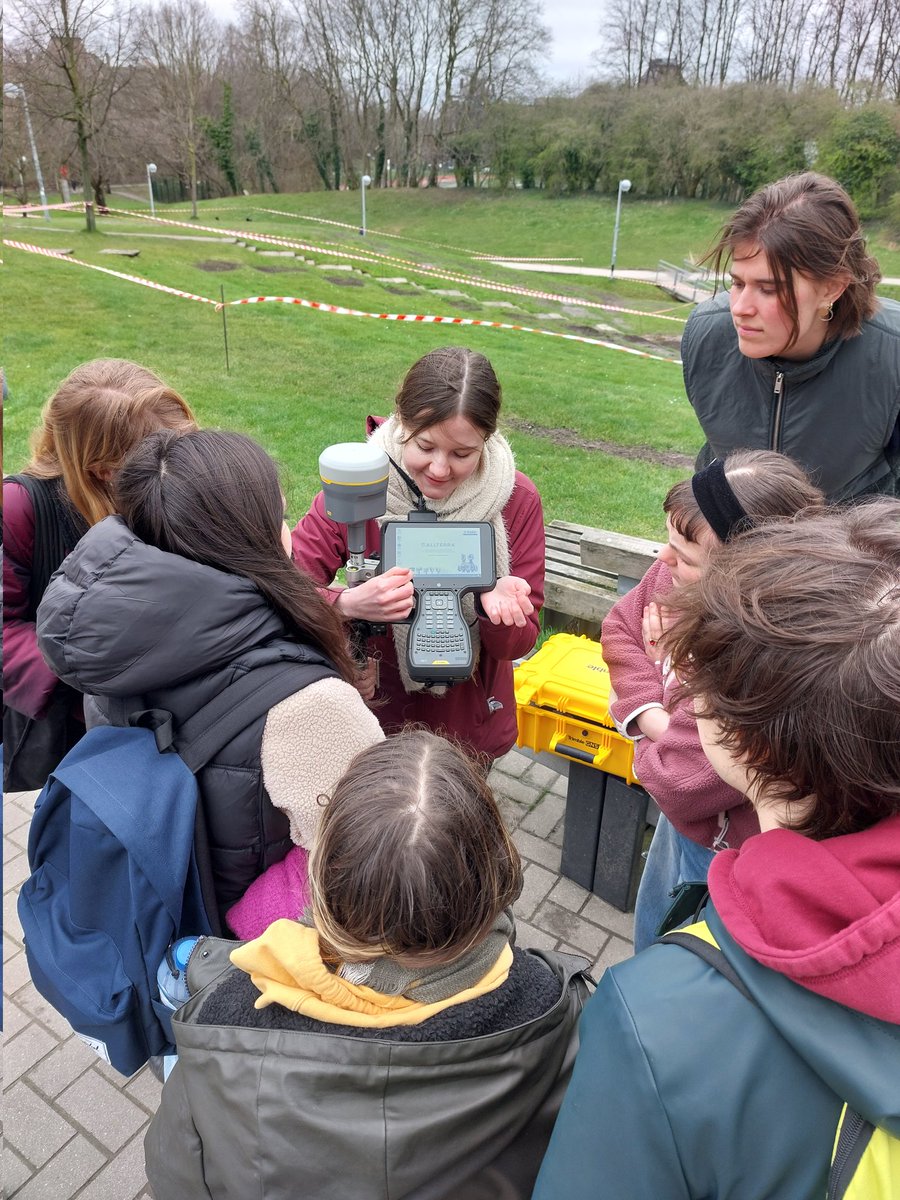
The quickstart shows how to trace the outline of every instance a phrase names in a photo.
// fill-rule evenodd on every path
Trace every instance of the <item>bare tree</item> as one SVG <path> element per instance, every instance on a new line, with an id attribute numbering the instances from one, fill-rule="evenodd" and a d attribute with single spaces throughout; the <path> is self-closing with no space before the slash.
<path id="1" fill-rule="evenodd" d="M 64 120 L 73 127 L 85 194 L 91 186 L 98 206 L 105 204 L 105 174 L 102 161 L 94 151 L 94 140 L 106 121 L 116 95 L 128 81 L 135 57 L 134 24 L 130 5 L 103 0 L 14 0 L 12 25 L 33 56 L 43 67 L 38 102 L 46 115 Z M 93 205 L 86 205 L 87 230 L 95 231 L 95 217 Z"/>
<path id="2" fill-rule="evenodd" d="M 197 219 L 198 146 L 202 133 L 200 121 L 201 109 L 215 71 L 218 48 L 223 30 L 204 0 L 173 0 L 160 6 L 145 9 L 142 22 L 143 42 L 149 60 L 155 68 L 155 81 L 161 109 L 176 138 L 183 155 L 189 183 L 193 219 Z"/>

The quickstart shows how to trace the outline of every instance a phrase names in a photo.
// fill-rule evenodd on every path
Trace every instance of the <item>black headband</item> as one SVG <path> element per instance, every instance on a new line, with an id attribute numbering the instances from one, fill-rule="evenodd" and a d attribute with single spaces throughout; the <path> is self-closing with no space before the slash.
<path id="1" fill-rule="evenodd" d="M 715 458 L 708 466 L 693 476 L 691 480 L 693 495 L 702 514 L 720 541 L 727 542 L 737 533 L 748 527 L 751 523 L 726 478 L 724 462 Z"/>

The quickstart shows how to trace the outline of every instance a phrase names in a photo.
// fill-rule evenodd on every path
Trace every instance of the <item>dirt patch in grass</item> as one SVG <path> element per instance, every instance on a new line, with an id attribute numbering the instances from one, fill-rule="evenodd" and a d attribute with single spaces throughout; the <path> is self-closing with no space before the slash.
<path id="1" fill-rule="evenodd" d="M 229 261 L 221 260 L 204 260 L 195 264 L 197 268 L 209 272 L 226 272 L 240 269 L 240 264 Z"/>
<path id="2" fill-rule="evenodd" d="M 268 274 L 289 273 L 300 273 L 306 268 L 294 266 L 281 266 L 254 264 L 253 269 L 259 272 Z"/>
<path id="3" fill-rule="evenodd" d="M 339 286 L 350 287 L 364 287 L 364 281 L 354 277 L 342 275 L 336 276 L 325 276 L 326 280 L 331 283 Z"/>
<path id="4" fill-rule="evenodd" d="M 627 446 L 601 439 L 587 439 L 575 431 L 567 428 L 549 428 L 515 418 L 507 418 L 505 423 L 508 427 L 551 442 L 555 445 L 601 452 L 625 459 L 649 462 L 655 465 L 677 468 L 691 468 L 694 464 L 694 457 L 677 451 L 659 451 L 647 446 Z"/>

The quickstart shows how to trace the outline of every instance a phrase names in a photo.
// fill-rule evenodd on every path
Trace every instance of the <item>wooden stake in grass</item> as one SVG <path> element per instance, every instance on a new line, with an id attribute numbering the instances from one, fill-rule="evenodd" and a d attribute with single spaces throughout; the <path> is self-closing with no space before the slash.
<path id="1" fill-rule="evenodd" d="M 223 323 L 223 332 L 224 346 L 226 369 L 226 373 L 230 373 L 229 356 L 228 348 L 227 331 L 226 310 L 224 296 L 224 285 L 220 285 L 221 307 Z"/>

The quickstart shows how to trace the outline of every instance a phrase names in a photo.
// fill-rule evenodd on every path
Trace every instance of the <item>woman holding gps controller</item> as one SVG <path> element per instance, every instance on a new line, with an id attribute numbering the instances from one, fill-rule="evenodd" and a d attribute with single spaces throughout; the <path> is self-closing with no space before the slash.
<path id="1" fill-rule="evenodd" d="M 426 686 L 411 679 L 406 668 L 407 624 L 414 603 L 412 571 L 398 566 L 354 588 L 329 588 L 330 596 L 344 617 L 395 626 L 384 635 L 371 638 L 368 653 L 378 661 L 377 714 L 386 732 L 394 732 L 407 723 L 417 723 L 459 740 L 471 753 L 493 759 L 509 751 L 517 736 L 511 661 L 529 652 L 537 640 L 544 585 L 544 537 L 541 501 L 533 482 L 516 470 L 510 445 L 497 430 L 502 391 L 490 362 L 481 354 L 459 346 L 433 349 L 409 369 L 397 395 L 394 413 L 386 420 L 369 417 L 369 438 L 391 458 L 386 515 L 367 524 L 366 555 L 376 554 L 380 547 L 380 521 L 405 521 L 410 510 L 423 506 L 437 514 L 438 520 L 489 522 L 494 530 L 497 586 L 462 602 L 476 657 L 471 677 L 453 686 Z M 329 519 L 321 492 L 292 534 L 295 561 L 325 588 L 348 559 L 346 527 Z"/>

